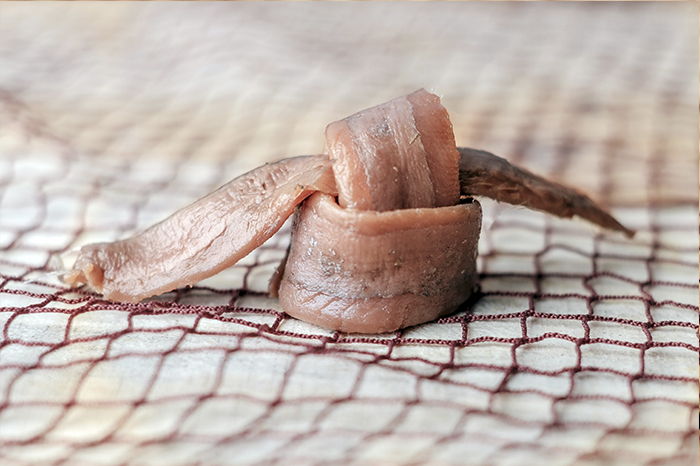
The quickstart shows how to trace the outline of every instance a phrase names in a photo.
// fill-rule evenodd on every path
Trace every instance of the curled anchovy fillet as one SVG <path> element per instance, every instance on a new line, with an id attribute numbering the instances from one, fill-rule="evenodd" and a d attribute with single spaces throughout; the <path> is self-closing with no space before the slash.
<path id="1" fill-rule="evenodd" d="M 335 192 L 335 186 L 329 162 L 325 155 L 290 158 L 255 169 L 231 181 L 217 190 L 180 210 L 161 222 L 134 236 L 120 241 L 83 246 L 72 270 L 63 279 L 70 285 L 85 283 L 108 299 L 116 301 L 134 302 L 184 286 L 192 285 L 231 266 L 271 237 L 304 199 L 315 191 Z"/>
<path id="2" fill-rule="evenodd" d="M 477 284 L 476 257 L 481 221 L 481 208 L 475 200 L 452 206 L 432 208 L 400 209 L 381 212 L 341 208 L 331 196 L 317 192 L 303 204 L 294 225 L 292 243 L 278 292 L 282 308 L 290 315 L 321 326 L 347 332 L 380 333 L 428 321 L 452 312 L 472 294 Z"/>
<path id="3" fill-rule="evenodd" d="M 326 130 L 326 148 L 331 158 L 338 189 L 339 205 L 346 208 L 381 211 L 408 208 L 449 206 L 457 203 L 460 191 L 458 179 L 459 155 L 456 149 L 452 128 L 447 112 L 440 104 L 438 97 L 422 89 L 411 94 L 394 99 L 386 103 L 357 113 L 339 121 L 329 124 Z"/>
<path id="4" fill-rule="evenodd" d="M 281 306 L 288 314 L 321 326 L 347 332 L 379 333 L 425 322 L 453 311 L 471 295 L 477 284 L 476 254 L 481 222 L 481 208 L 475 201 L 459 205 L 459 159 L 449 118 L 437 97 L 422 89 L 330 124 L 326 130 L 327 145 L 338 187 L 338 202 L 325 194 L 315 194 L 301 207 L 293 229 L 289 253 L 279 280 L 275 276 L 271 287 L 277 287 Z"/>
<path id="5" fill-rule="evenodd" d="M 109 300 L 132 302 L 195 283 L 235 264 L 275 233 L 289 216 L 296 212 L 288 254 L 270 280 L 270 294 L 279 297 L 282 309 L 291 315 L 327 328 L 349 332 L 378 333 L 426 322 L 456 310 L 477 287 L 476 255 L 481 222 L 481 208 L 477 200 L 462 195 L 484 196 L 566 217 L 576 215 L 606 228 L 633 234 L 584 195 L 509 164 L 506 160 L 483 151 L 456 147 L 449 116 L 436 95 L 420 90 L 332 123 L 326 128 L 326 155 L 294 157 L 250 171 L 133 237 L 119 241 L 83 246 L 72 270 L 64 275 L 64 281 L 73 286 L 86 284 Z"/>

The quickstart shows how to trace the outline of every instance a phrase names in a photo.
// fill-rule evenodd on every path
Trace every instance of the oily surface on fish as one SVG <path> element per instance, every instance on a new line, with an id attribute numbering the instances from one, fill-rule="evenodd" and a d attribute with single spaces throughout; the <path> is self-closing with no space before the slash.
<path id="1" fill-rule="evenodd" d="M 295 207 L 314 191 L 334 192 L 335 187 L 330 164 L 325 155 L 288 158 L 273 164 L 264 165 L 239 177 L 139 234 L 125 240 L 87 245 L 82 248 L 73 268 L 64 279 L 69 284 L 86 283 L 110 300 L 137 302 L 148 297 L 198 282 L 232 265 L 273 235 L 293 212 Z"/>
<path id="2" fill-rule="evenodd" d="M 348 332 L 384 332 L 427 321 L 453 311 L 471 295 L 477 283 L 476 257 L 481 221 L 481 210 L 477 201 L 469 200 L 465 204 L 436 208 L 399 209 L 386 212 L 364 211 L 340 208 L 333 197 L 317 192 L 304 202 L 295 220 L 291 247 L 279 289 L 280 302 L 284 310 L 291 315 L 325 327 Z"/>

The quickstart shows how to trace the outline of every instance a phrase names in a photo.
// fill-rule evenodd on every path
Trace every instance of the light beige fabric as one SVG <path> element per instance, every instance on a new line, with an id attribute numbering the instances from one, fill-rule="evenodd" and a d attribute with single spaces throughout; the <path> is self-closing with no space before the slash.
<path id="1" fill-rule="evenodd" d="M 0 464 L 17 464 L 229 464 L 644 464 L 653 460 L 686 465 L 697 460 L 697 326 L 698 322 L 697 7 L 691 4 L 467 3 L 234 3 L 0 4 L 0 358 Z M 471 310 L 394 335 L 351 337 L 329 333 L 280 314 L 273 300 L 249 294 L 237 300 L 237 288 L 262 291 L 287 242 L 286 230 L 239 266 L 193 288 L 128 309 L 62 289 L 55 272 L 59 255 L 68 265 L 74 249 L 89 242 L 117 239 L 148 225 L 246 170 L 281 157 L 322 151 L 324 124 L 423 86 L 437 93 L 450 113 L 458 144 L 492 151 L 537 172 L 577 186 L 608 205 L 623 223 L 640 231 L 633 241 L 585 225 L 486 201 L 479 263 L 485 295 Z"/>

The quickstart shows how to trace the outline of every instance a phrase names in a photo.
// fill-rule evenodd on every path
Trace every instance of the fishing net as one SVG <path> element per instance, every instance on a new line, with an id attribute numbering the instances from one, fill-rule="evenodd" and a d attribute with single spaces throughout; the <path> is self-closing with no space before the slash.
<path id="1" fill-rule="evenodd" d="M 165 4 L 2 4 L 0 13 L 0 464 L 17 464 L 353 464 L 357 465 L 694 464 L 698 457 L 698 324 L 697 7 L 690 3 L 495 3 L 417 3 Z M 325 123 L 424 86 L 440 94 L 454 124 L 457 143 L 492 151 L 535 171 L 586 190 L 639 234 L 631 240 L 572 221 L 484 201 L 485 220 L 480 247 L 481 294 L 454 315 L 388 335 L 350 335 L 326 331 L 288 317 L 263 292 L 288 243 L 288 227 L 235 267 L 200 284 L 133 305 L 109 303 L 85 289 L 67 290 L 56 277 L 82 244 L 124 237 L 149 225 L 246 170 L 281 157 L 320 151 Z"/>

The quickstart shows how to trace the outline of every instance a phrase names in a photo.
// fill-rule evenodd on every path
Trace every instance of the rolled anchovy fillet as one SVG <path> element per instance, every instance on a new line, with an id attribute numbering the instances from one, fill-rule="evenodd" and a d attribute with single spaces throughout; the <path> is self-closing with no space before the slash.
<path id="1" fill-rule="evenodd" d="M 455 205 L 459 198 L 458 168 L 459 158 L 449 117 L 437 96 L 422 89 L 413 93 L 362 111 L 329 125 L 326 129 L 326 149 L 331 158 L 338 188 L 340 206 L 353 209 L 383 211 L 404 208 L 433 207 Z"/>
<path id="2" fill-rule="evenodd" d="M 296 218 L 289 253 L 279 286 L 280 305 L 288 314 L 323 327 L 346 332 L 381 333 L 429 321 L 454 311 L 470 297 L 477 284 L 476 257 L 481 221 L 481 207 L 475 200 L 469 199 L 459 205 L 435 208 L 401 209 L 383 212 L 342 209 L 332 196 L 317 192 L 302 205 Z"/>
<path id="3" fill-rule="evenodd" d="M 576 215 L 607 228 L 633 234 L 584 195 L 509 164 L 506 160 L 484 151 L 456 147 L 449 117 L 438 97 L 422 89 L 330 124 L 325 132 L 328 155 L 289 158 L 250 171 L 139 234 L 121 241 L 84 245 L 72 269 L 62 279 L 71 286 L 86 284 L 109 300 L 133 302 L 197 282 L 231 266 L 272 236 L 297 208 L 288 254 L 270 280 L 270 294 L 279 296 L 282 309 L 293 316 L 327 328 L 349 332 L 376 333 L 391 331 L 431 320 L 454 311 L 472 294 L 477 284 L 476 259 L 482 208 L 470 195 L 481 195 L 565 217 Z"/>
<path id="4" fill-rule="evenodd" d="M 481 207 L 474 201 L 459 205 L 458 155 L 449 118 L 438 97 L 423 90 L 362 111 L 328 126 L 326 132 L 327 144 L 338 188 L 338 201 L 320 192 L 311 196 L 300 209 L 293 228 L 289 254 L 271 281 L 271 293 L 278 291 L 281 307 L 291 315 L 327 328 L 349 332 L 381 333 L 425 322 L 453 311 L 470 296 L 476 284 L 476 257 L 481 218 Z"/>

